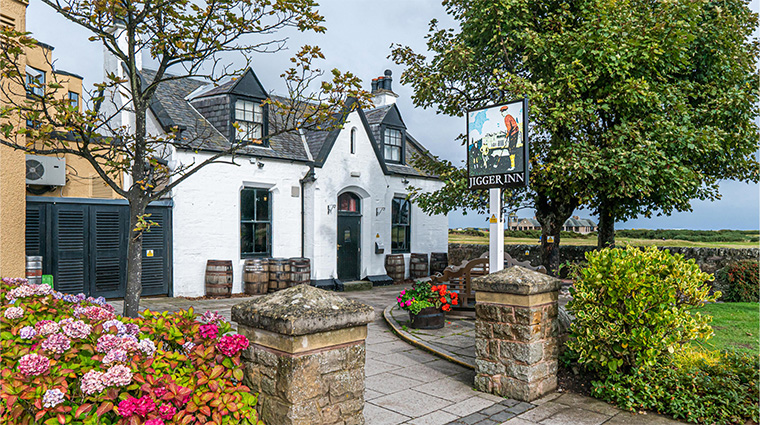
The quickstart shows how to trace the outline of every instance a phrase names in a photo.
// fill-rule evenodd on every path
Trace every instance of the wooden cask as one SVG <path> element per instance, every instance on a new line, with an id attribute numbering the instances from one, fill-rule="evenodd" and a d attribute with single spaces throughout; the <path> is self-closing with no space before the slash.
<path id="1" fill-rule="evenodd" d="M 228 260 L 208 260 L 207 263 L 205 279 L 206 293 L 207 296 L 218 297 L 230 297 L 233 278 L 233 274 L 232 261 Z"/>
<path id="2" fill-rule="evenodd" d="M 268 292 L 273 292 L 287 288 L 290 281 L 290 267 L 289 260 L 285 258 L 270 258 L 268 263 L 269 265 L 269 283 Z"/>
<path id="3" fill-rule="evenodd" d="M 425 253 L 412 253 L 410 259 L 410 278 L 414 279 L 418 278 L 429 277 L 428 268 L 428 255 Z"/>
<path id="4" fill-rule="evenodd" d="M 385 258 L 385 267 L 387 275 L 396 283 L 403 281 L 405 277 L 405 267 L 403 254 L 388 254 Z"/>
<path id="5" fill-rule="evenodd" d="M 256 258 L 254 259 L 249 259 L 244 262 L 244 270 L 243 274 L 244 288 L 245 293 L 250 295 L 267 294 L 269 284 L 268 259 Z"/>
<path id="6" fill-rule="evenodd" d="M 310 259 L 306 258 L 292 258 L 289 260 L 290 268 L 290 281 L 289 286 L 296 286 L 302 284 L 309 284 L 311 280 Z"/>

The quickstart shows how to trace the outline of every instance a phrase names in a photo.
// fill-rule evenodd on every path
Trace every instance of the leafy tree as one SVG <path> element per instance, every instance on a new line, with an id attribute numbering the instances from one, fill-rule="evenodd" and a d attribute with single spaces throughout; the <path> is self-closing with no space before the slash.
<path id="1" fill-rule="evenodd" d="M 142 235 L 152 224 L 145 211 L 148 204 L 166 194 L 204 166 L 220 162 L 232 163 L 241 150 L 261 141 L 240 141 L 218 151 L 202 162 L 169 169 L 162 160 L 173 149 L 194 149 L 205 142 L 208 133 L 201 131 L 191 140 L 178 128 L 169 135 L 150 135 L 146 128 L 147 112 L 158 87 L 168 81 L 194 77 L 216 82 L 241 72 L 223 61 L 224 54 L 239 53 L 249 62 L 252 54 L 278 51 L 285 47 L 285 40 L 276 36 L 278 31 L 288 28 L 319 33 L 326 31 L 313 0 L 216 0 L 212 1 L 166 0 L 41 0 L 68 20 L 92 32 L 90 40 L 100 42 L 106 52 L 120 62 L 123 72 L 107 75 L 105 81 L 95 85 L 97 90 L 82 113 L 56 92 L 63 86 L 56 80 L 46 82 L 40 95 L 25 94 L 25 70 L 19 59 L 26 49 L 33 48 L 36 43 L 30 36 L 5 27 L 0 34 L 0 67 L 3 97 L 11 102 L 3 107 L 0 143 L 26 152 L 47 155 L 71 154 L 85 158 L 107 185 L 130 203 L 130 230 L 124 315 L 137 316 L 141 291 Z M 304 45 L 291 61 L 295 64 L 282 75 L 288 87 L 289 99 L 275 98 L 267 100 L 274 114 L 268 137 L 333 121 L 334 114 L 340 111 L 349 95 L 365 102 L 367 95 L 359 89 L 359 80 L 351 74 L 333 70 L 329 80 L 321 82 L 318 90 L 310 91 L 311 85 L 325 74 L 313 62 L 323 57 L 318 47 Z M 140 66 L 143 54 L 157 64 L 154 78 L 150 81 L 141 77 Z M 114 126 L 111 117 L 125 112 L 133 115 L 133 123 L 128 126 Z M 9 117 L 29 118 L 37 124 L 31 128 L 17 128 Z M 119 106 L 109 98 L 109 92 L 130 100 Z M 131 186 L 121 187 L 122 176 L 127 176 Z"/>
<path id="2" fill-rule="evenodd" d="M 445 0 L 446 11 L 457 21 L 459 29 L 442 29 L 432 20 L 426 46 L 433 54 L 431 59 L 399 44 L 392 48 L 392 59 L 407 67 L 400 82 L 413 85 L 415 105 L 435 108 L 441 113 L 462 117 L 465 109 L 493 103 L 492 93 L 501 93 L 507 98 L 530 98 L 531 188 L 506 200 L 533 206 L 543 230 L 543 262 L 551 270 L 556 269 L 559 231 L 576 207 L 587 205 L 600 216 L 600 246 L 614 243 L 614 220 L 689 209 L 691 199 L 716 199 L 718 179 L 758 180 L 758 164 L 752 153 L 757 149 L 757 128 L 751 120 L 757 112 L 758 80 L 753 66 L 758 56 L 757 42 L 749 37 L 758 20 L 744 1 L 708 2 L 568 0 Z M 446 187 L 437 193 L 417 196 L 423 209 L 437 203 L 438 211 L 485 205 L 482 193 L 468 194 L 463 171 L 449 163 L 433 164 L 421 157 L 417 164 L 420 168 L 445 170 Z M 546 236 L 554 236 L 555 244 L 546 243 Z"/>

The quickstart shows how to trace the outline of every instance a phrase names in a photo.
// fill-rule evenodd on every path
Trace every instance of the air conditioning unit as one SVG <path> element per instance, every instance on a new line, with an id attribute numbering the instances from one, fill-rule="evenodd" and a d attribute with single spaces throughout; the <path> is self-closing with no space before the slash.
<path id="1" fill-rule="evenodd" d="M 65 186 L 66 182 L 66 167 L 65 158 L 61 158 L 46 156 L 26 155 L 26 184 L 33 185 L 60 186 Z"/>

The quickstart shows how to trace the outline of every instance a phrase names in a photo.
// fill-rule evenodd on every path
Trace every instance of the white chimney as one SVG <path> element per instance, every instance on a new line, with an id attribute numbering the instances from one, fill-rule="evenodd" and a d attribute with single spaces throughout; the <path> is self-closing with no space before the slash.
<path id="1" fill-rule="evenodd" d="M 399 96 L 392 91 L 392 71 L 388 69 L 384 71 L 384 76 L 379 77 L 372 80 L 372 102 L 375 107 L 380 107 L 394 104 Z"/>

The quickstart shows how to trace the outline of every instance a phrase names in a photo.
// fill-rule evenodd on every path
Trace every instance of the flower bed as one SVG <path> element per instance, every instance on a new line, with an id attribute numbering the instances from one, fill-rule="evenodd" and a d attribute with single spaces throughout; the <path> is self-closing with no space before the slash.
<path id="1" fill-rule="evenodd" d="M 242 382 L 244 374 L 239 352 L 249 346 L 245 336 L 230 333 L 232 326 L 214 312 L 196 316 L 192 310 L 173 313 L 144 311 L 141 318 L 122 318 L 101 298 L 96 299 L 53 291 L 49 286 L 28 284 L 25 279 L 4 278 L 0 286 L 0 303 L 2 307 L 0 345 L 2 349 L 0 407 L 0 424 L 118 424 L 122 425 L 215 424 L 261 424 L 254 409 L 257 399 Z"/>

